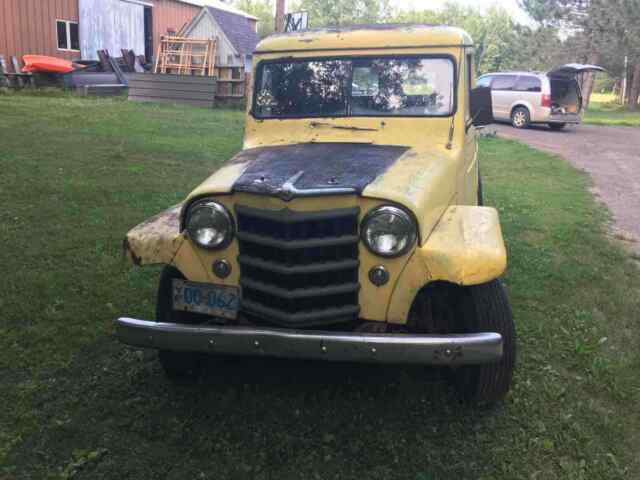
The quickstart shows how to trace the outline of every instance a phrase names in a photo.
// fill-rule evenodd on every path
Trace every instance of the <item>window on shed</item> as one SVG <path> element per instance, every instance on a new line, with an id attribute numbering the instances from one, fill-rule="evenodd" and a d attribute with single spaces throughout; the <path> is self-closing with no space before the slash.
<path id="1" fill-rule="evenodd" d="M 521 76 L 517 81 L 515 87 L 515 91 L 532 92 L 541 92 L 541 82 L 539 78 L 531 76 Z"/>
<path id="2" fill-rule="evenodd" d="M 59 20 L 56 22 L 58 50 L 70 50 L 79 51 L 80 49 L 79 34 L 79 26 L 77 22 Z"/>
<path id="3" fill-rule="evenodd" d="M 495 77 L 490 87 L 494 90 L 513 90 L 516 80 L 516 76 L 512 75 L 500 75 Z"/>

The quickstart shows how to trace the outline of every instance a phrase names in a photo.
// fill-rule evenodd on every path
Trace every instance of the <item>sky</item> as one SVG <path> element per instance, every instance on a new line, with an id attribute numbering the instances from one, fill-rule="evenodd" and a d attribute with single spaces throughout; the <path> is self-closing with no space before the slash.
<path id="1" fill-rule="evenodd" d="M 530 21 L 526 13 L 521 10 L 518 5 L 517 0 L 391 0 L 392 5 L 400 8 L 407 9 L 415 8 L 416 9 L 437 9 L 443 6 L 448 1 L 468 6 L 476 6 L 482 8 L 487 8 L 496 5 L 505 8 L 517 20 L 522 23 L 529 23 Z"/>

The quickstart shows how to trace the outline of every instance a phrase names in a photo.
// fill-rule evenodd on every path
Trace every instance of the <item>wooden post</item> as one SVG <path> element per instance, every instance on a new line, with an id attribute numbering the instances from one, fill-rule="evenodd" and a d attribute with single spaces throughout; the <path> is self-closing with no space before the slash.
<path id="1" fill-rule="evenodd" d="M 275 27 L 275 32 L 280 33 L 284 31 L 284 27 L 285 5 L 285 0 L 276 0 L 276 4 Z"/>

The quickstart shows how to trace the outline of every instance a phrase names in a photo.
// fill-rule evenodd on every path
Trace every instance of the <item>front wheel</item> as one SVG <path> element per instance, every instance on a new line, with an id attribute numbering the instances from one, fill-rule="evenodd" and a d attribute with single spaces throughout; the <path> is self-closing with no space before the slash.
<path id="1" fill-rule="evenodd" d="M 530 114 L 527 108 L 523 107 L 517 107 L 512 111 L 511 118 L 511 122 L 513 127 L 519 129 L 523 129 L 528 127 L 530 123 Z"/>
<path id="2" fill-rule="evenodd" d="M 193 324 L 202 322 L 202 317 L 197 314 L 178 311 L 173 310 L 172 289 L 173 279 L 183 279 L 181 272 L 172 266 L 165 266 L 160 277 L 156 307 L 156 322 Z M 158 353 L 158 358 L 167 378 L 177 381 L 190 380 L 197 378 L 201 372 L 203 364 L 203 355 L 192 352 L 161 350 Z"/>
<path id="3" fill-rule="evenodd" d="M 464 309 L 463 329 L 465 333 L 484 332 L 495 332 L 501 334 L 503 341 L 503 355 L 500 361 L 491 364 L 475 365 L 461 367 L 453 370 L 453 378 L 454 384 L 459 393 L 467 400 L 481 404 L 488 404 L 497 402 L 503 399 L 510 389 L 516 357 L 516 333 L 509 302 L 505 289 L 498 279 L 480 285 L 467 287 L 464 296 Z"/>

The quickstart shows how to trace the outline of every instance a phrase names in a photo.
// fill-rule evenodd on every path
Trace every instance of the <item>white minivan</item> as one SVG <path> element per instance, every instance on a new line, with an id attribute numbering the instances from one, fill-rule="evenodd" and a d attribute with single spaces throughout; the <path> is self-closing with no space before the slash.
<path id="1" fill-rule="evenodd" d="M 560 130 L 568 124 L 577 124 L 581 122 L 582 108 L 582 97 L 577 77 L 580 73 L 604 71 L 604 69 L 596 65 L 567 64 L 545 73 L 533 72 L 511 72 L 489 73 L 478 78 L 477 87 L 491 87 L 494 118 L 498 121 L 509 121 L 516 128 L 525 128 L 532 124 L 547 124 L 552 130 Z"/>

